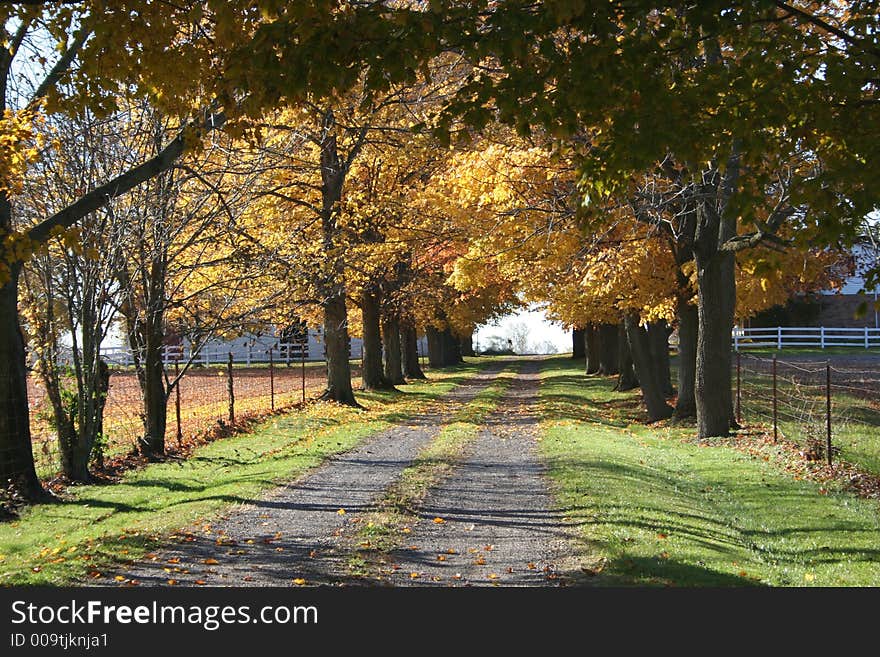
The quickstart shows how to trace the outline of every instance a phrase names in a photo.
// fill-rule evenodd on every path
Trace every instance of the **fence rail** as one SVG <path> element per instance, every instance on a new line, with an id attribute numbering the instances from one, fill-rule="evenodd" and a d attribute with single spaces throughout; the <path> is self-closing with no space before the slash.
<path id="1" fill-rule="evenodd" d="M 163 360 L 166 365 L 173 365 L 177 362 L 188 362 L 191 358 L 193 363 L 206 366 L 225 364 L 232 353 L 233 363 L 247 365 L 267 363 L 272 360 L 278 363 L 287 363 L 298 362 L 302 360 L 311 361 L 323 360 L 325 355 L 311 353 L 307 342 L 279 342 L 268 346 L 263 344 L 225 347 L 221 346 L 193 350 L 189 345 L 168 345 L 163 348 Z M 134 364 L 133 351 L 125 347 L 101 348 L 101 354 L 108 363 L 115 366 L 130 366 Z"/>
<path id="2" fill-rule="evenodd" d="M 850 347 L 867 349 L 880 348 L 880 328 L 806 327 L 771 327 L 767 328 L 735 328 L 733 332 L 733 347 L 737 351 L 753 348 L 771 348 L 778 349 L 803 347 L 824 349 L 834 347 Z"/>

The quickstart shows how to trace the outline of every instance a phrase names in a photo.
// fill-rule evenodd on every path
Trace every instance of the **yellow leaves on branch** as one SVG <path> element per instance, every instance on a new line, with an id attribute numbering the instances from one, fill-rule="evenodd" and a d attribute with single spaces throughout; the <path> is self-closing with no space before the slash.
<path id="1" fill-rule="evenodd" d="M 38 161 L 40 157 L 40 151 L 45 141 L 44 135 L 39 131 L 43 123 L 43 116 L 35 110 L 26 110 L 14 111 L 6 108 L 0 121 L 0 191 L 11 195 L 22 192 L 23 179 L 28 166 Z"/>

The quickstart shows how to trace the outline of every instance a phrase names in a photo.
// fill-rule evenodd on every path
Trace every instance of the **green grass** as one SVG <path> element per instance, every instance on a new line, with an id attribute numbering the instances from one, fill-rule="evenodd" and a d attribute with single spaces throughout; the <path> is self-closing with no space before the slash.
<path id="1" fill-rule="evenodd" d="M 770 347 L 751 348 L 748 343 L 740 342 L 740 349 L 743 354 L 765 357 L 771 357 L 775 354 L 780 358 L 792 360 L 800 356 L 833 356 L 837 355 L 848 356 L 880 355 L 880 349 L 873 347 L 866 349 L 862 346 L 839 346 L 822 348 L 790 347 L 785 347 L 781 349 Z"/>
<path id="2" fill-rule="evenodd" d="M 740 585 L 851 586 L 880 584 L 880 518 L 877 501 L 860 499 L 835 489 L 824 491 L 817 482 L 799 481 L 762 460 L 728 446 L 702 446 L 694 442 L 692 428 L 648 427 L 639 422 L 642 414 L 636 393 L 612 393 L 610 379 L 584 378 L 575 364 L 558 358 L 547 363 L 541 386 L 543 422 L 542 449 L 560 500 L 571 521 L 594 555 L 596 585 L 736 586 Z"/>
<path id="3" fill-rule="evenodd" d="M 367 408 L 366 412 L 330 404 L 313 404 L 301 412 L 275 418 L 259 426 L 254 432 L 222 439 L 198 449 L 189 460 L 161 462 L 127 474 L 119 484 L 98 486 L 80 486 L 69 489 L 68 499 L 58 503 L 39 505 L 24 510 L 18 520 L 0 524 L 0 585 L 43 584 L 57 585 L 78 581 L 96 571 L 100 572 L 117 560 L 133 560 L 156 548 L 160 542 L 198 521 L 207 522 L 220 511 L 247 500 L 279 482 L 292 479 L 321 463 L 328 456 L 351 448 L 366 437 L 418 413 L 462 381 L 491 362 L 482 358 L 478 363 L 432 373 L 432 381 L 402 386 L 402 393 L 359 393 L 358 398 Z"/>
<path id="4" fill-rule="evenodd" d="M 834 458 L 841 458 L 869 472 L 880 475 L 880 391 L 874 389 L 875 382 L 846 382 L 844 370 L 832 374 L 832 444 L 841 451 Z M 824 445 L 826 431 L 825 418 L 824 363 L 818 363 L 805 369 L 818 370 L 807 374 L 779 364 L 778 385 L 778 426 L 781 436 L 805 448 L 811 438 Z M 747 427 L 762 423 L 772 432 L 772 381 L 768 364 L 764 363 L 760 375 L 753 371 L 754 363 L 744 358 L 741 378 L 742 396 L 741 407 L 743 420 Z M 846 385 L 864 390 L 862 395 L 851 394 Z M 673 384 L 677 373 L 677 358 L 672 358 Z M 810 385 L 795 386 L 792 381 L 795 377 Z M 735 374 L 731 374 L 734 395 L 736 390 Z"/>

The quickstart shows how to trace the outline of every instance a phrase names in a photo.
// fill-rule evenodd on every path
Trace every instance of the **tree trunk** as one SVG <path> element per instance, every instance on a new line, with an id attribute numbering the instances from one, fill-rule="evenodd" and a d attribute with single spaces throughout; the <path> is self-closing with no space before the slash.
<path id="1" fill-rule="evenodd" d="M 453 366 L 463 362 L 460 339 L 447 327 L 441 334 L 443 361 L 446 366 Z"/>
<path id="2" fill-rule="evenodd" d="M 327 387 L 320 398 L 352 406 L 358 407 L 351 384 L 350 348 L 347 319 L 344 250 L 338 248 L 337 239 L 341 230 L 338 224 L 338 204 L 341 199 L 347 168 L 346 164 L 339 156 L 335 131 L 335 117 L 331 110 L 324 115 L 324 137 L 320 145 L 321 186 L 322 199 L 321 226 L 324 258 L 328 259 L 327 276 L 320 287 L 323 300 L 324 326 L 327 372 Z"/>
<path id="3" fill-rule="evenodd" d="M 392 389 L 393 385 L 386 379 L 383 373 L 383 366 L 382 347 L 380 331 L 380 296 L 374 292 L 364 292 L 361 297 L 362 322 L 363 326 L 363 347 L 362 384 L 364 390 L 385 390 Z"/>
<path id="4" fill-rule="evenodd" d="M 418 345 L 418 338 L 415 326 L 409 323 L 403 323 L 401 326 L 401 336 L 403 344 L 403 371 L 406 378 L 413 379 L 424 379 L 427 378 L 420 367 Z"/>
<path id="5" fill-rule="evenodd" d="M 473 333 L 470 333 L 460 338 L 459 343 L 459 349 L 461 356 L 473 357 L 475 354 L 473 347 Z"/>
<path id="6" fill-rule="evenodd" d="M 25 500 L 37 500 L 45 495 L 35 471 L 31 442 L 27 388 L 26 354 L 22 332 L 19 323 L 17 292 L 19 269 L 18 265 L 11 265 L 10 279 L 0 287 L 0 484 L 4 489 L 10 484 Z M 0 262 L 6 262 L 9 257 L 2 247 L 2 238 L 9 225 L 2 215 L 9 216 L 9 204 L 4 195 L 0 195 Z"/>
<path id="7" fill-rule="evenodd" d="M 671 376 L 669 350 L 668 342 L 669 332 L 665 321 L 649 323 L 647 329 L 650 352 L 658 384 L 665 396 L 670 397 L 675 393 L 671 383 Z"/>
<path id="8" fill-rule="evenodd" d="M 600 361 L 599 352 L 599 340 L 600 338 L 598 330 L 591 323 L 584 328 L 585 354 L 585 372 L 588 376 L 599 372 Z"/>
<path id="9" fill-rule="evenodd" d="M 406 383 L 403 372 L 402 365 L 401 340 L 400 324 L 397 318 L 392 316 L 385 319 L 382 324 L 382 336 L 384 344 L 384 378 L 392 385 L 398 385 Z"/>
<path id="10" fill-rule="evenodd" d="M 728 435 L 731 427 L 735 425 L 731 379 L 731 344 L 736 292 L 734 252 L 721 250 L 726 241 L 737 235 L 737 215 L 728 205 L 738 184 L 740 155 L 738 145 L 735 141 L 723 176 L 717 170 L 708 185 L 710 194 L 702 194 L 703 198 L 712 198 L 697 205 L 694 256 L 697 274 L 698 322 L 695 393 L 698 434 L 699 439 Z"/>
<path id="11" fill-rule="evenodd" d="M 696 369 L 698 318 L 697 307 L 684 300 L 678 300 L 677 305 L 679 342 L 678 357 L 678 395 L 674 415 L 676 419 L 694 418 L 696 414 L 696 406 L 694 392 Z"/>
<path id="12" fill-rule="evenodd" d="M 443 366 L 443 349 L 440 331 L 431 326 L 427 326 L 426 331 L 428 358 L 428 363 L 431 368 L 439 368 Z"/>
<path id="13" fill-rule="evenodd" d="M 599 344 L 598 348 L 599 354 L 598 358 L 599 362 L 598 374 L 603 375 L 613 375 L 618 374 L 619 370 L 618 357 L 618 326 L 615 324 L 601 324 L 598 329 L 599 339 Z"/>
<path id="14" fill-rule="evenodd" d="M 455 336 L 450 329 L 447 328 L 441 331 L 429 326 L 426 330 L 428 341 L 428 346 L 429 362 L 432 367 L 443 367 L 452 366 L 462 362 L 460 350 L 460 341 Z"/>
<path id="15" fill-rule="evenodd" d="M 98 366 L 98 393 L 96 401 L 96 417 L 95 436 L 96 444 L 91 445 L 94 452 L 97 468 L 104 468 L 104 448 L 106 444 L 106 436 L 104 436 L 104 411 L 109 392 L 110 378 L 110 371 L 106 362 L 102 357 L 97 360 Z"/>
<path id="16" fill-rule="evenodd" d="M 633 389 L 640 386 L 635 372 L 624 323 L 622 323 L 617 326 L 618 332 L 618 367 L 619 371 L 617 384 L 614 389 L 621 392 Z"/>
<path id="17" fill-rule="evenodd" d="M 732 423 L 731 364 L 731 344 L 732 322 L 725 311 L 725 304 L 721 301 L 730 283 L 726 282 L 720 256 L 705 262 L 698 255 L 698 331 L 695 390 L 698 430 L 698 437 L 703 438 L 728 435 Z"/>
<path id="18" fill-rule="evenodd" d="M 674 409 L 666 403 L 664 394 L 659 383 L 659 379 L 652 367 L 654 365 L 651 353 L 647 331 L 639 325 L 639 317 L 637 313 L 630 312 L 625 315 L 625 327 L 636 374 L 640 382 L 643 398 L 648 412 L 649 420 L 653 422 L 671 417 Z"/>
<path id="19" fill-rule="evenodd" d="M 697 272 L 698 304 L 698 328 L 695 387 L 696 412 L 699 438 L 727 436 L 734 421 L 730 372 L 731 366 L 731 340 L 735 299 L 734 253 L 719 250 L 719 244 L 729 237 L 731 229 L 730 220 L 723 220 L 713 207 L 702 207 L 698 215 L 698 228 L 694 251 Z"/>
<path id="20" fill-rule="evenodd" d="M 325 341 L 327 376 L 327 387 L 320 398 L 352 406 L 358 406 L 352 390 L 349 345 L 349 336 L 347 326 L 347 312 L 344 294 L 336 294 L 325 301 L 323 305 L 324 315 L 324 335 Z"/>
<path id="21" fill-rule="evenodd" d="M 585 358 L 585 338 L 583 329 L 572 329 L 572 359 L 576 360 Z"/>
<path id="22" fill-rule="evenodd" d="M 165 378 L 164 365 L 162 358 L 162 345 L 164 333 L 153 326 L 150 335 L 146 336 L 146 347 L 144 355 L 143 372 L 143 397 L 145 418 L 144 423 L 145 434 L 141 442 L 141 453 L 151 459 L 162 457 L 165 452 L 165 436 L 167 416 L 167 394 L 165 386 Z"/>

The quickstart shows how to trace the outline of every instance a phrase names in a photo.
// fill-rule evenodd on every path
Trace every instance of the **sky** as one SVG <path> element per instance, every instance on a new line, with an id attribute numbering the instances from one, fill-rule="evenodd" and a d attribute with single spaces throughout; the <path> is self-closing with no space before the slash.
<path id="1" fill-rule="evenodd" d="M 492 337 L 497 336 L 505 346 L 513 328 L 516 324 L 523 323 L 528 329 L 528 342 L 531 347 L 530 351 L 547 352 L 543 345 L 548 341 L 553 344 L 560 353 L 571 351 L 572 345 L 571 332 L 562 329 L 559 325 L 549 322 L 546 318 L 544 312 L 536 307 L 526 310 L 522 310 L 516 313 L 505 316 L 491 324 L 479 326 L 474 335 L 474 345 L 476 349 L 486 348 L 489 344 Z"/>

